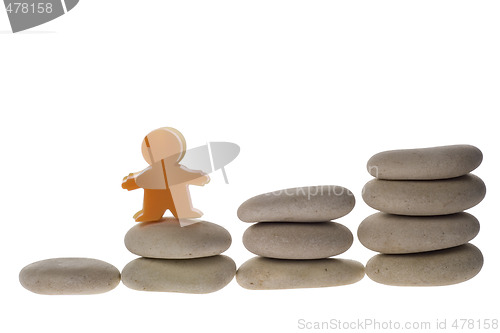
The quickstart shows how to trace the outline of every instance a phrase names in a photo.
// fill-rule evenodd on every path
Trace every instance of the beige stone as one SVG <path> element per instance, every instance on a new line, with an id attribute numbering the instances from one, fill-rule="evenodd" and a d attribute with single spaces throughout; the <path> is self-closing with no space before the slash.
<path id="1" fill-rule="evenodd" d="M 355 202 L 354 195 L 347 189 L 341 186 L 329 185 L 315 186 L 292 188 L 262 194 L 249 199 L 240 205 L 237 214 L 240 220 L 246 222 L 279 222 L 283 221 L 290 222 L 321 222 L 336 219 L 346 215 L 354 208 Z"/>
<path id="2" fill-rule="evenodd" d="M 371 258 L 366 265 L 366 273 L 373 281 L 383 284 L 397 286 L 442 286 L 460 283 L 469 280 L 479 273 L 483 264 L 483 257 L 481 252 L 478 248 L 471 244 L 465 244 L 460 246 L 448 249 L 421 253 L 409 254 L 379 254 Z"/>
<path id="3" fill-rule="evenodd" d="M 360 242 L 367 248 L 378 252 L 390 254 L 397 254 L 423 252 L 448 248 L 458 246 L 466 243 L 473 239 L 478 233 L 480 228 L 479 222 L 473 215 L 466 213 L 458 213 L 449 215 L 433 216 L 406 216 L 381 213 L 376 213 L 366 218 L 360 225 L 357 232 Z"/>
<path id="4" fill-rule="evenodd" d="M 474 170 L 481 164 L 483 156 L 481 151 L 476 147 L 469 145 L 452 145 L 450 146 L 444 146 L 428 148 L 384 151 L 371 157 L 367 164 L 368 172 L 373 176 L 379 179 L 396 180 L 430 180 L 452 178 L 462 176 Z"/>
<path id="5" fill-rule="evenodd" d="M 236 275 L 236 279 L 239 285 L 246 289 L 259 290 L 286 289 L 331 287 L 352 284 L 361 280 L 364 276 L 364 268 L 362 264 L 354 260 L 342 259 L 293 260 L 287 260 L 258 257 L 254 257 L 243 264 L 238 270 Z"/>
<path id="6" fill-rule="evenodd" d="M 86 295 L 103 293 L 113 289 L 120 283 L 120 273 L 118 269 L 112 265 L 101 260 L 86 258 L 56 258 L 39 261 L 28 265 L 22 269 L 19 275 L 19 279 L 22 286 L 28 290 L 38 294 L 53 295 Z"/>
<path id="7" fill-rule="evenodd" d="M 231 236 L 226 229 L 216 224 L 204 221 L 193 223 L 194 220 L 185 220 L 179 221 L 189 225 L 183 227 L 176 218 L 165 218 L 158 222 L 150 222 L 137 224 L 128 231 L 125 237 L 125 245 L 129 251 L 140 256 L 151 258 L 176 259 L 180 259 L 206 257 L 220 254 L 229 248 L 231 244 Z"/>
<path id="8" fill-rule="evenodd" d="M 129 288 L 141 291 L 172 292 L 198 294 L 203 294 L 217 291 L 225 287 L 234 277 L 236 270 L 236 265 L 232 259 L 223 255 L 209 257 L 192 259 L 163 259 L 139 258 L 132 261 L 125 266 L 122 272 L 122 278 L 123 284 Z"/>
<path id="9" fill-rule="evenodd" d="M 342 253 L 346 251 L 351 247 L 353 240 L 353 236 L 351 232 L 348 228 L 341 224 L 334 222 L 300 223 L 294 222 L 290 223 L 286 222 L 270 222 L 268 223 L 258 223 L 251 226 L 246 230 L 243 236 L 243 244 L 249 251 L 257 255 L 273 258 L 284 259 L 317 259 L 331 257 Z"/>
<path id="10" fill-rule="evenodd" d="M 471 174 L 451 179 L 437 180 L 409 180 L 405 181 L 383 180 L 374 179 L 368 182 L 363 189 L 362 195 L 365 202 L 371 207 L 380 211 L 393 214 L 426 216 L 427 215 L 442 215 L 460 212 L 470 208 L 478 204 L 485 197 L 486 191 L 485 185 L 480 178 Z"/>

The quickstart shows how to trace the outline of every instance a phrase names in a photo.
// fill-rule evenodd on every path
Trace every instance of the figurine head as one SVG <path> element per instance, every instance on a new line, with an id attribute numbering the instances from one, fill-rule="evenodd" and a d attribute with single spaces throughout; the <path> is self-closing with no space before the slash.
<path id="1" fill-rule="evenodd" d="M 163 127 L 150 132 L 144 139 L 142 145 L 142 154 L 145 160 L 151 165 L 164 159 L 168 158 L 170 163 L 178 163 L 185 156 L 186 144 L 184 136 L 176 129 L 168 127 Z"/>

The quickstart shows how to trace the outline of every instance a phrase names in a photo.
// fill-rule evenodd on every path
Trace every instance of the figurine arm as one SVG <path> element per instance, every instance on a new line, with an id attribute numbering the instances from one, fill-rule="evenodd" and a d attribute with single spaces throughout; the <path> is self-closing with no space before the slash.
<path id="1" fill-rule="evenodd" d="M 188 183 L 192 185 L 202 186 L 209 182 L 210 179 L 207 174 L 201 171 L 188 169 L 188 168 L 182 165 L 178 165 L 167 172 L 169 179 L 169 183 L 173 184 Z"/>
<path id="2" fill-rule="evenodd" d="M 122 181 L 122 187 L 123 189 L 127 189 L 129 191 L 134 190 L 140 188 L 137 184 L 136 181 L 136 177 L 138 173 L 130 173 L 129 175 L 124 177 Z"/>
<path id="3" fill-rule="evenodd" d="M 195 170 L 191 170 L 185 167 L 182 168 L 186 175 L 186 178 L 188 178 L 190 184 L 199 186 L 203 186 L 208 183 L 209 183 L 210 179 L 208 175 L 205 173 L 201 171 Z"/>

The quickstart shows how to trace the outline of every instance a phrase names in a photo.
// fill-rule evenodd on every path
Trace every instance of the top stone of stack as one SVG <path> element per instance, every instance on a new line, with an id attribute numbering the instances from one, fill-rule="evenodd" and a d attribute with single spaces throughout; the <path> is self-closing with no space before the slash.
<path id="1" fill-rule="evenodd" d="M 244 222 L 320 222 L 333 220 L 346 215 L 354 209 L 355 199 L 351 191 L 341 186 L 331 185 L 321 185 L 319 186 L 314 186 L 291 188 L 263 194 L 253 197 L 241 204 L 237 212 L 238 218 Z"/>
<path id="2" fill-rule="evenodd" d="M 469 145 L 451 145 L 428 148 L 397 150 L 385 151 L 372 156 L 367 163 L 367 169 L 370 174 L 378 179 L 389 180 L 428 180 L 445 179 L 459 177 L 467 174 L 475 169 L 481 164 L 483 156 L 481 151 L 476 147 Z"/>

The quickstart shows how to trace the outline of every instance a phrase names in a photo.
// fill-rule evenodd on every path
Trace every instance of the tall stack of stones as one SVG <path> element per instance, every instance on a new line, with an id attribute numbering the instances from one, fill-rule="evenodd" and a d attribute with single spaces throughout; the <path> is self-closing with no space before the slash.
<path id="1" fill-rule="evenodd" d="M 186 219 L 165 218 L 157 222 L 145 222 L 137 224 L 128 231 L 125 237 L 125 244 L 128 250 L 134 254 L 141 256 L 127 264 L 122 271 L 122 282 L 128 287 L 134 290 L 191 293 L 198 294 L 214 292 L 223 288 L 235 277 L 236 265 L 232 259 L 221 254 L 231 246 L 231 236 L 226 229 L 216 224 L 205 221 Z"/>
<path id="2" fill-rule="evenodd" d="M 473 215 L 463 212 L 481 202 L 486 192 L 486 186 L 480 178 L 470 173 L 482 163 L 482 154 L 480 150 L 470 145 L 454 145 L 430 148 L 387 151 L 374 155 L 367 163 L 368 173 L 377 178 L 368 182 L 363 189 L 363 199 L 371 208 L 381 211 L 366 218 L 358 227 L 358 238 L 366 248 L 382 253 L 370 259 L 366 266 L 366 273 L 373 280 L 383 284 L 403 286 L 425 286 L 448 285 L 462 282 L 472 278 L 482 269 L 483 257 L 479 249 L 468 243 L 479 233 L 479 222 Z"/>
<path id="3" fill-rule="evenodd" d="M 240 206 L 237 213 L 240 221 L 255 223 L 246 230 L 243 236 L 243 243 L 247 250 L 257 255 L 243 264 L 236 273 L 236 280 L 244 288 L 258 290 L 326 287 L 351 284 L 361 280 L 365 274 L 363 264 L 353 260 L 328 258 L 346 252 L 352 246 L 353 236 L 350 230 L 342 224 L 330 221 L 346 215 L 354 208 L 355 199 L 351 192 L 342 186 L 329 186 L 292 188 L 259 195 L 249 199 Z"/>

